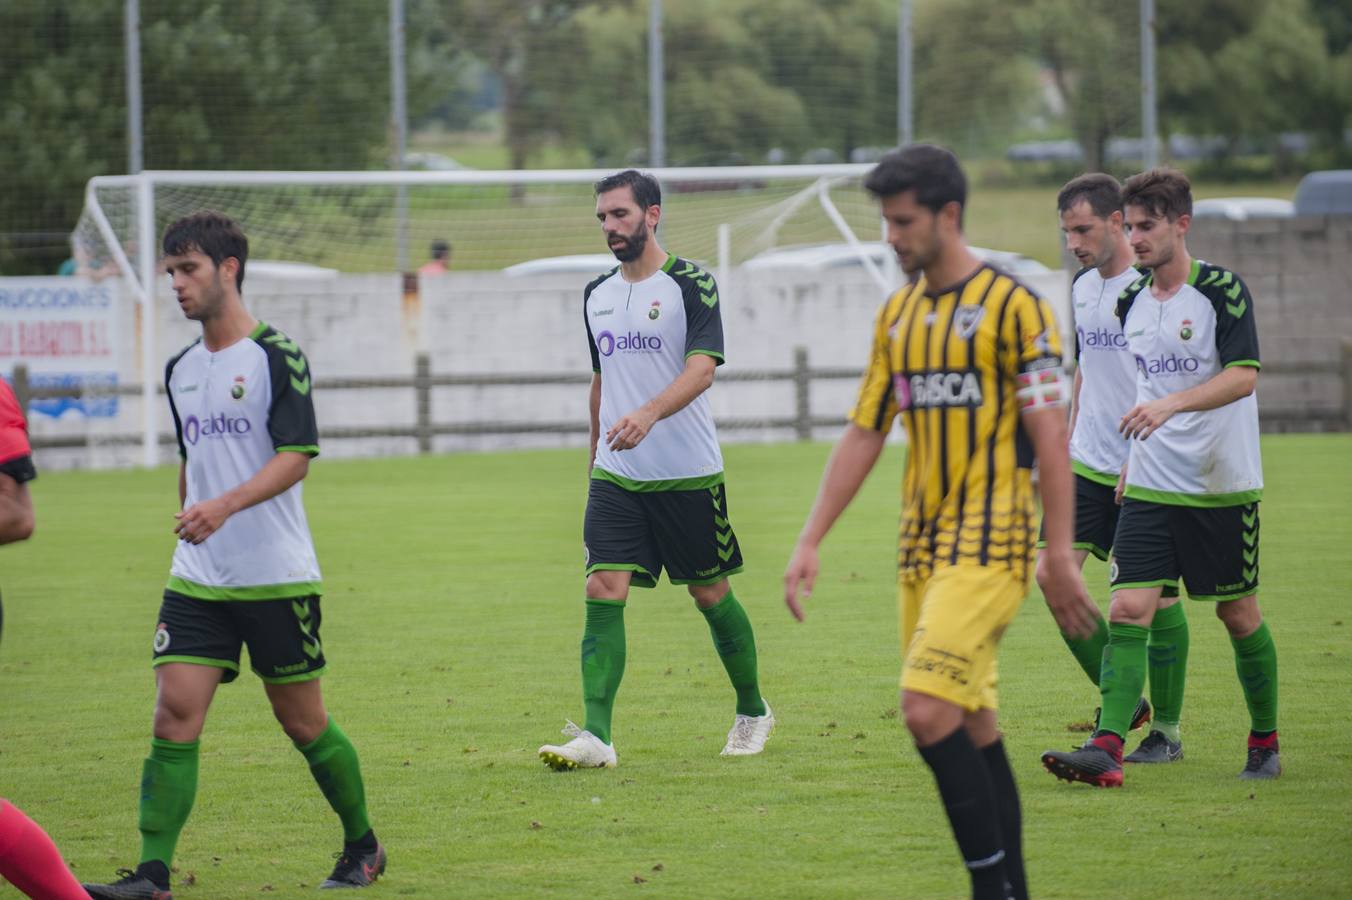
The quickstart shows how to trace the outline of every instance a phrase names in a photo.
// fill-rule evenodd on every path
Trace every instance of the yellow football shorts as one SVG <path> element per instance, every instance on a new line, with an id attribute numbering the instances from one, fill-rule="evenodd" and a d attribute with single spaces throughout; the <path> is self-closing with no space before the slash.
<path id="1" fill-rule="evenodd" d="M 927 581 L 899 583 L 899 610 L 902 656 L 901 689 L 933 696 L 972 711 L 997 708 L 997 652 L 1000 639 L 1028 593 L 1028 583 L 1006 569 L 973 565 L 956 565 L 937 569 Z"/>

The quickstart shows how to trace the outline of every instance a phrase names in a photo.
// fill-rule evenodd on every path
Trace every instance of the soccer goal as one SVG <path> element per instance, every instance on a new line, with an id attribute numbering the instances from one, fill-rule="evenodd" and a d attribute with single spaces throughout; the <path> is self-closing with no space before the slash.
<path id="1" fill-rule="evenodd" d="M 337 345 L 349 347 L 346 357 L 326 360 L 320 371 L 352 380 L 416 376 L 420 351 L 440 373 L 459 366 L 462 377 L 519 378 L 525 373 L 558 373 L 573 357 L 552 359 L 547 344 L 506 360 L 477 345 L 451 347 L 445 334 L 477 330 L 486 339 L 501 323 L 466 319 L 468 307 L 490 307 L 504 322 L 520 304 L 514 300 L 562 286 L 559 304 L 537 303 L 521 325 L 531 336 L 554 327 L 571 348 L 572 314 L 579 288 L 613 264 L 593 216 L 592 185 L 610 170 L 406 171 L 401 172 L 162 172 L 96 177 L 87 186 L 85 208 L 71 240 L 79 276 L 120 286 L 126 305 L 135 307 L 121 331 L 127 361 L 119 390 L 125 398 L 114 433 L 90 439 L 89 446 L 123 444 L 121 465 L 139 442 L 139 464 L 150 465 L 170 459 L 173 446 L 158 384 L 164 361 L 190 335 L 157 268 L 158 236 L 174 218 L 203 209 L 215 209 L 237 219 L 251 242 L 245 293 L 253 309 L 261 296 L 307 298 L 305 310 L 275 314 L 309 341 L 311 359 Z M 883 248 L 877 207 L 859 184 L 869 165 L 825 165 L 654 169 L 663 189 L 662 246 L 716 274 L 724 298 L 748 295 L 769 282 L 803 306 L 807 282 L 862 284 L 866 309 L 900 281 L 895 259 Z M 787 372 L 795 344 L 821 342 L 823 333 L 839 331 L 828 316 L 815 323 L 806 315 L 761 334 L 738 361 Z M 416 450 L 458 447 L 449 437 L 496 415 L 486 408 L 467 409 L 448 397 L 430 402 L 446 410 L 436 441 L 416 439 Z M 436 244 L 449 245 L 449 277 L 435 283 L 417 274 Z M 319 346 L 315 328 L 295 324 L 298 316 L 321 318 L 326 314 L 352 333 Z M 379 307 L 403 324 L 373 346 L 371 310 Z M 781 424 L 777 434 L 803 435 L 803 425 L 786 426 L 792 409 L 761 416 Z M 344 426 L 351 435 L 380 428 L 374 413 Z M 367 442 L 367 452 L 406 452 L 414 441 L 401 444 Z M 757 356 L 769 339 L 782 357 Z M 789 406 L 802 401 L 781 399 L 750 404 Z M 765 329 L 765 315 L 742 330 Z"/>

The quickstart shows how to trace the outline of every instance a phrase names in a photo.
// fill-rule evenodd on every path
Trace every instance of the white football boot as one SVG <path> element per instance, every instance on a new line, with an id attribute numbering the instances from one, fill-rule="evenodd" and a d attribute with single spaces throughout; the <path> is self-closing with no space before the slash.
<path id="1" fill-rule="evenodd" d="M 776 723 L 771 709 L 767 701 L 765 714 L 761 716 L 736 715 L 734 723 L 728 735 L 727 743 L 721 752 L 720 756 L 747 756 L 761 753 Z"/>
<path id="2" fill-rule="evenodd" d="M 562 746 L 546 745 L 539 748 L 538 754 L 543 762 L 555 770 L 562 771 L 580 768 L 614 768 L 617 764 L 617 755 L 612 745 L 605 743 L 588 731 L 579 728 L 573 722 L 568 721 L 562 733 L 573 738 Z"/>

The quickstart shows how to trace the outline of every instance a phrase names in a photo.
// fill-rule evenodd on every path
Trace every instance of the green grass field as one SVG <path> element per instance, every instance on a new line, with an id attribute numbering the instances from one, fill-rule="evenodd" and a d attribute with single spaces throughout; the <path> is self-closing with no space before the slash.
<path id="1" fill-rule="evenodd" d="M 307 503 L 326 578 L 327 704 L 360 750 L 373 820 L 391 855 L 375 896 L 963 897 L 967 882 L 931 779 L 896 717 L 897 646 L 893 562 L 900 452 L 890 451 L 824 548 L 824 571 L 803 626 L 782 609 L 780 573 L 815 490 L 827 445 L 731 446 L 727 453 L 732 514 L 749 566 L 737 589 L 757 628 L 764 689 L 781 723 L 762 757 L 719 759 L 733 701 L 703 621 L 684 592 L 666 585 L 631 597 L 627 672 L 616 712 L 617 770 L 552 774 L 534 753 L 581 713 L 576 657 L 581 628 L 582 456 L 576 450 L 317 463 L 307 483 Z M 1030 889 L 1042 898 L 1114 895 L 1331 897 L 1351 891 L 1352 745 L 1348 738 L 1352 507 L 1352 435 L 1266 438 L 1262 601 L 1280 651 L 1284 777 L 1272 783 L 1239 782 L 1247 720 L 1227 639 L 1208 604 L 1191 604 L 1192 649 L 1181 764 L 1129 773 L 1122 791 L 1059 783 L 1040 769 L 1038 752 L 1082 740 L 1067 727 L 1090 716 L 1097 698 L 1061 642 L 1040 598 L 1031 597 L 1005 639 L 1001 662 L 1002 723 L 1022 793 Z M 171 549 L 176 474 L 161 471 L 44 473 L 33 487 L 40 527 L 30 543 L 0 549 L 7 626 L 0 649 L 0 791 L 45 824 L 83 880 L 106 880 L 137 859 L 136 802 L 153 701 L 150 646 Z M 204 734 L 199 795 L 176 858 L 178 897 L 308 896 L 327 872 L 341 832 L 298 755 L 272 720 L 258 680 L 248 673 L 219 693 Z M 1087 576 L 1096 596 L 1106 601 L 1104 568 L 1094 563 Z"/>

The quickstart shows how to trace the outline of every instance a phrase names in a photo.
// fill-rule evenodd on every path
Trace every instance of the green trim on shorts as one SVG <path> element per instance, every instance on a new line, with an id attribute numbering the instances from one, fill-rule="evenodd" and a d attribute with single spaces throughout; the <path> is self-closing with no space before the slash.
<path id="1" fill-rule="evenodd" d="M 190 598 L 207 601 L 237 601 L 295 599 L 321 595 L 323 582 L 315 581 L 249 586 L 216 586 L 204 585 L 171 575 L 166 586 L 168 590 Z"/>
<path id="2" fill-rule="evenodd" d="M 287 676 L 275 677 L 264 676 L 256 669 L 252 670 L 264 683 L 276 685 L 311 681 L 319 678 L 327 670 L 327 664 L 319 669 Z"/>
<path id="3" fill-rule="evenodd" d="M 152 660 L 152 668 L 167 663 L 184 663 L 226 669 L 236 673 L 240 671 L 238 663 L 230 660 L 221 660 L 202 657 L 179 655 L 166 655 L 157 657 Z"/>
<path id="4" fill-rule="evenodd" d="M 613 563 L 600 563 L 586 567 L 585 575 L 589 575 L 597 571 L 628 571 L 632 573 L 631 586 L 646 588 L 655 588 L 657 583 L 657 577 L 647 570 L 637 564 Z"/>
<path id="5" fill-rule="evenodd" d="M 1252 595 L 1256 596 L 1258 593 L 1258 586 L 1256 585 L 1251 588 L 1238 592 L 1215 595 L 1193 594 L 1189 592 L 1189 599 L 1196 601 L 1227 602 L 1244 598 Z"/>
<path id="6" fill-rule="evenodd" d="M 647 481 L 638 481 L 612 473 L 594 465 L 591 475 L 591 479 L 610 482 L 630 492 L 650 492 L 700 490 L 712 488 L 724 484 L 724 473 L 720 471 L 712 475 Z"/>
<path id="7" fill-rule="evenodd" d="M 1261 499 L 1262 488 L 1235 492 L 1211 494 L 1189 494 L 1180 492 L 1159 490 L 1129 484 L 1125 490 L 1125 497 L 1165 505 L 1198 508 L 1216 508 L 1244 506 L 1257 502 Z"/>
<path id="8" fill-rule="evenodd" d="M 1153 581 L 1135 582 L 1115 583 L 1110 585 L 1111 590 L 1135 589 L 1159 587 L 1178 589 L 1178 579 L 1158 579 Z"/>
<path id="9" fill-rule="evenodd" d="M 1073 473 L 1090 481 L 1115 489 L 1120 475 L 1100 472 L 1072 459 L 1071 468 Z"/>
<path id="10" fill-rule="evenodd" d="M 1072 550 L 1087 550 L 1097 558 L 1104 561 L 1108 560 L 1110 552 L 1091 542 L 1072 542 L 1070 546 Z M 1048 544 L 1045 539 L 1039 539 L 1035 545 L 1035 549 L 1042 550 L 1047 548 Z"/>
<path id="11" fill-rule="evenodd" d="M 744 566 L 740 566 L 726 571 L 719 574 L 708 578 L 698 579 L 683 579 L 669 578 L 670 583 L 674 585 L 686 585 L 705 586 L 718 583 L 718 582 L 743 571 Z"/>
<path id="12" fill-rule="evenodd" d="M 1100 560 L 1107 561 L 1110 555 L 1110 551 L 1100 547 L 1092 542 L 1073 542 L 1070 548 L 1080 550 L 1086 550 Z M 1039 542 L 1039 547 L 1043 546 L 1044 542 Z"/>

